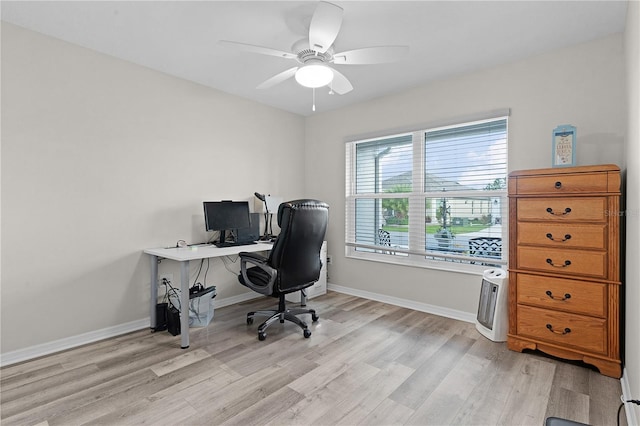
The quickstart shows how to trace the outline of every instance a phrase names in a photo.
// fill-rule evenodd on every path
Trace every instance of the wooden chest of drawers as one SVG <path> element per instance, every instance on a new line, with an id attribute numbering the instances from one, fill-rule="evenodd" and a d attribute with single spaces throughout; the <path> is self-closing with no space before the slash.
<path id="1" fill-rule="evenodd" d="M 537 349 L 561 358 L 579 360 L 597 367 L 602 374 L 617 378 L 621 377 L 620 346 L 620 214 L 620 169 L 614 165 L 545 169 L 512 172 L 509 176 L 509 330 L 507 344 L 511 350 Z"/>

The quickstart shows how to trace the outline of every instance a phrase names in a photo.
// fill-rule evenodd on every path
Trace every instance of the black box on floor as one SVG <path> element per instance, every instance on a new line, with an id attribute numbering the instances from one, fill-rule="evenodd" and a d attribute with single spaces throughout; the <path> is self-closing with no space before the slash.
<path id="1" fill-rule="evenodd" d="M 167 329 L 167 317 L 168 303 L 158 303 L 156 306 L 156 322 L 154 326 L 154 331 L 162 331 Z"/>
<path id="2" fill-rule="evenodd" d="M 180 313 L 175 307 L 171 306 L 167 312 L 167 323 L 168 331 L 174 336 L 181 334 Z"/>

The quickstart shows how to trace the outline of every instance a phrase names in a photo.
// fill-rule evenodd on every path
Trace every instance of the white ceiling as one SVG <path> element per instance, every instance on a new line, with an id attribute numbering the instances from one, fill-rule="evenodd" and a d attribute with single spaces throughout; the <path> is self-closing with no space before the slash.
<path id="1" fill-rule="evenodd" d="M 302 115 L 311 115 L 312 90 L 300 86 L 292 79 L 266 90 L 257 90 L 255 86 L 274 75 L 297 64 L 292 60 L 237 51 L 217 44 L 218 40 L 225 39 L 290 51 L 291 45 L 307 35 L 309 22 L 317 3 L 312 1 L 124 1 L 120 2 L 74 1 L 65 2 L 1 1 L 2 20 L 172 75 Z M 326 88 L 316 90 L 317 112 L 326 111 L 408 89 L 426 82 L 457 74 L 489 67 L 624 31 L 627 1 L 335 1 L 344 10 L 343 24 L 334 46 L 336 51 L 383 45 L 409 45 L 410 52 L 407 58 L 394 64 L 336 66 L 353 84 L 354 90 L 344 95 L 329 95 Z"/>

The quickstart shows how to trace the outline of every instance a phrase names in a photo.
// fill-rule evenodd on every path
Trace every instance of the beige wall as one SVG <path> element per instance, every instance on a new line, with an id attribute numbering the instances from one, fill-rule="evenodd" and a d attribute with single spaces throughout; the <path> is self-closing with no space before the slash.
<path id="1" fill-rule="evenodd" d="M 293 199 L 304 195 L 304 118 L 267 107 L 4 23 L 2 29 L 2 353 L 148 318 L 149 261 L 141 249 L 175 244 L 180 238 L 192 242 L 205 241 L 202 201 L 223 199 L 252 200 L 255 190 Z M 207 282 L 217 285 L 220 299 L 246 292 L 217 259 Z M 172 272 L 170 262 L 160 264 L 160 272 Z M 173 270 L 176 283 L 179 278 L 178 270 Z M 192 276 L 198 266 L 192 261 Z"/>
<path id="2" fill-rule="evenodd" d="M 551 165 L 551 130 L 562 123 L 577 126 L 577 161 L 579 165 L 623 162 L 623 144 L 626 129 L 622 35 L 615 36 L 542 55 L 518 62 L 427 84 L 406 92 L 350 107 L 309 117 L 306 122 L 306 154 L 307 190 L 312 195 L 325 200 L 331 205 L 332 222 L 329 231 L 329 254 L 334 257 L 329 269 L 330 282 L 360 291 L 367 291 L 473 314 L 477 309 L 480 281 L 477 276 L 418 268 L 412 268 L 344 258 L 344 180 L 345 160 L 344 141 L 358 135 L 414 128 L 424 123 L 447 122 L 458 117 L 467 117 L 498 109 L 510 108 L 509 131 L 509 170 L 547 167 Z"/>
<path id="3" fill-rule="evenodd" d="M 626 81 L 627 105 L 627 137 L 625 147 L 626 168 L 627 172 L 626 181 L 627 185 L 626 194 L 626 215 L 627 239 L 625 292 L 626 296 L 625 329 L 625 376 L 630 388 L 628 398 L 640 399 L 640 311 L 638 307 L 640 303 L 640 264 L 639 260 L 640 252 L 640 1 L 631 1 L 628 6 L 625 36 Z M 634 406 L 636 421 L 640 420 L 640 407 Z"/>

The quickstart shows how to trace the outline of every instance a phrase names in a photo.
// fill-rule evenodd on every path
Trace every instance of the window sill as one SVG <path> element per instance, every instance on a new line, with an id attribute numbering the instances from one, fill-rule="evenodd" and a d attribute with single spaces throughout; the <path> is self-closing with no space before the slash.
<path id="1" fill-rule="evenodd" d="M 498 267 L 497 266 L 479 265 L 475 264 L 459 263 L 452 261 L 432 261 L 427 259 L 423 259 L 422 256 L 414 255 L 404 256 L 374 253 L 355 253 L 347 247 L 345 254 L 345 258 L 391 264 L 399 266 L 413 267 L 474 275 L 482 276 L 485 270 Z M 503 269 L 506 269 L 506 261 L 502 260 L 505 264 L 498 266 Z"/>

